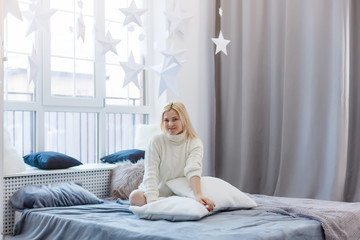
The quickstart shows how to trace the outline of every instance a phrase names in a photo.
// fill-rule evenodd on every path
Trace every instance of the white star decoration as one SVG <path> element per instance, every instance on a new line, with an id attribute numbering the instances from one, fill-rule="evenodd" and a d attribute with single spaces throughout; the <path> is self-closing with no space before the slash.
<path id="1" fill-rule="evenodd" d="M 230 42 L 230 40 L 224 39 L 223 35 L 221 30 L 220 29 L 219 37 L 217 38 L 212 38 L 212 40 L 216 45 L 216 50 L 215 54 L 216 54 L 221 51 L 224 52 L 225 55 L 227 55 L 227 51 L 226 47 Z"/>
<path id="2" fill-rule="evenodd" d="M 84 43 L 85 37 L 85 24 L 83 19 L 83 15 L 81 13 L 77 21 L 77 39 L 81 38 L 83 41 Z"/>
<path id="3" fill-rule="evenodd" d="M 176 81 L 176 76 L 180 70 L 181 69 L 181 65 L 175 64 L 174 63 L 169 66 L 159 65 L 153 66 L 151 69 L 157 73 L 160 77 L 159 89 L 159 93 L 158 96 L 160 97 L 163 92 L 167 89 L 171 90 L 171 91 L 177 95 L 179 95 L 178 93 Z"/>
<path id="4" fill-rule="evenodd" d="M 102 45 L 103 49 L 103 53 L 104 55 L 109 51 L 113 52 L 114 54 L 118 55 L 116 48 L 116 45 L 122 40 L 114 39 L 113 39 L 110 32 L 108 30 L 106 37 L 102 39 L 101 39 L 96 40 Z"/>
<path id="5" fill-rule="evenodd" d="M 26 35 L 27 36 L 31 33 L 37 30 L 49 31 L 49 27 L 50 19 L 52 16 L 57 10 L 52 9 L 48 9 L 42 8 L 42 7 L 39 3 L 36 7 L 35 5 L 35 9 L 32 20 L 31 21 L 28 29 Z"/>
<path id="6" fill-rule="evenodd" d="M 139 33 L 138 40 L 140 41 L 144 41 L 145 39 L 145 35 L 141 33 L 140 35 Z"/>
<path id="7" fill-rule="evenodd" d="M 78 7 L 81 9 L 83 9 L 83 2 L 80 0 L 78 2 Z"/>
<path id="8" fill-rule="evenodd" d="M 138 81 L 138 75 L 144 68 L 144 66 L 140 64 L 135 63 L 133 53 L 131 52 L 128 62 L 120 62 L 120 63 L 123 68 L 125 72 L 125 80 L 123 86 L 124 87 L 131 82 L 133 82 L 139 89 L 140 87 Z"/>
<path id="9" fill-rule="evenodd" d="M 186 23 L 190 20 L 192 16 L 186 12 L 181 10 L 179 4 L 179 2 L 176 2 L 176 4 L 175 9 L 171 12 L 164 12 L 165 16 L 166 15 L 168 23 L 168 27 L 169 35 L 170 35 L 174 34 L 178 32 L 182 34 L 185 34 L 186 28 Z"/>
<path id="10" fill-rule="evenodd" d="M 20 10 L 19 5 L 17 0 L 5 0 L 4 3 L 4 14 L 6 17 L 8 13 L 12 14 L 15 17 L 22 21 L 22 15 Z"/>
<path id="11" fill-rule="evenodd" d="M 123 26 L 124 26 L 132 22 L 136 23 L 137 25 L 142 26 L 141 18 L 140 17 L 148 10 L 146 9 L 141 9 L 137 8 L 134 0 L 133 0 L 129 8 L 119 8 L 120 11 L 126 16 L 124 21 Z"/>
<path id="12" fill-rule="evenodd" d="M 184 53 L 186 51 L 184 50 L 174 50 L 173 46 L 171 46 L 171 48 L 161 52 L 161 54 L 163 54 L 165 58 L 164 61 L 164 67 L 171 65 L 173 63 L 180 65 L 182 64 L 179 59 L 178 57 Z"/>
<path id="13" fill-rule="evenodd" d="M 29 85 L 31 82 L 36 82 L 37 77 L 39 70 L 39 59 L 37 55 L 36 54 L 35 48 L 33 47 L 31 56 L 28 56 L 28 81 Z"/>

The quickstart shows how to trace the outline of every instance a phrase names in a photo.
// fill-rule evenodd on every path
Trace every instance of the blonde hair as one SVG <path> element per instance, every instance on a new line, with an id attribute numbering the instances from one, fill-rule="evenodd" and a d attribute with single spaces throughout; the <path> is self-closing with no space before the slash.
<path id="1" fill-rule="evenodd" d="M 173 109 L 174 110 L 178 113 L 183 126 L 183 130 L 188 138 L 198 138 L 198 136 L 195 130 L 192 125 L 191 121 L 184 104 L 180 102 L 170 102 L 164 107 L 161 120 L 161 129 L 163 132 L 167 132 L 166 131 L 164 124 L 164 116 L 165 112 L 167 112 Z"/>

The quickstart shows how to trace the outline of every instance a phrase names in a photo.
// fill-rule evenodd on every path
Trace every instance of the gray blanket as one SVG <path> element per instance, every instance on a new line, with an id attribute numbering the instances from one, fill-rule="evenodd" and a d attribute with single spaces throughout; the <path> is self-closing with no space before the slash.
<path id="1" fill-rule="evenodd" d="M 174 222 L 163 220 L 154 221 L 139 219 L 128 209 L 128 205 L 124 204 L 112 202 L 106 202 L 102 204 L 86 205 L 80 205 L 68 207 L 41 208 L 24 210 L 21 218 L 15 226 L 15 236 L 7 236 L 6 240 L 27 240 L 31 239 L 46 240 L 112 240 L 116 239 L 129 240 L 137 240 L 141 239 L 152 240 L 181 240 L 185 239 L 200 240 L 237 240 L 241 239 L 256 240 L 323 240 L 323 231 L 318 221 L 302 217 L 296 217 L 260 210 L 240 210 L 219 212 L 197 221 L 186 221 Z"/>
<path id="2" fill-rule="evenodd" d="M 293 216 L 302 217 L 306 217 L 321 222 L 322 227 L 326 238 L 326 240 L 360 240 L 360 203 L 351 203 L 320 200 L 296 198 L 274 197 L 262 195 L 248 195 L 256 201 L 259 205 L 256 209 Z"/>

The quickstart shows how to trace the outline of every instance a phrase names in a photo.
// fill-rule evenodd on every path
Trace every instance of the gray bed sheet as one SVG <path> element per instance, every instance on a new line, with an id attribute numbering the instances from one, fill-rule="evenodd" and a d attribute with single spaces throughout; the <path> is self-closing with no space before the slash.
<path id="1" fill-rule="evenodd" d="M 200 220 L 194 221 L 171 222 L 164 220 L 159 220 L 155 221 L 138 219 L 128 208 L 128 204 L 120 204 L 113 201 L 107 201 L 102 204 L 65 207 L 47 208 L 24 210 L 22 216 L 15 226 L 15 236 L 8 236 L 10 240 L 39 239 L 61 240 L 68 239 L 74 240 L 81 239 L 101 240 L 126 239 L 195 239 L 218 240 L 224 239 L 229 240 L 233 239 L 262 240 L 289 240 L 324 239 L 323 231 L 320 222 L 302 217 L 295 217 L 256 209 L 248 210 L 240 210 L 220 212 L 206 217 Z"/>

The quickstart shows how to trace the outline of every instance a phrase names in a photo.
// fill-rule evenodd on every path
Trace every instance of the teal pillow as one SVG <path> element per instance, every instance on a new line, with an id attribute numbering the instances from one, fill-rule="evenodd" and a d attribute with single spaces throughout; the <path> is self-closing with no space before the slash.
<path id="1" fill-rule="evenodd" d="M 75 166 L 81 165 L 82 163 L 76 159 L 67 155 L 57 152 L 50 151 L 46 151 L 44 152 L 38 152 L 30 154 L 27 155 L 23 157 L 25 163 L 31 166 L 36 167 L 40 169 L 63 169 Z"/>
<path id="2" fill-rule="evenodd" d="M 130 161 L 135 164 L 138 160 L 143 159 L 144 159 L 145 153 L 145 151 L 144 150 L 134 149 L 127 149 L 129 150 L 124 150 L 117 152 L 114 153 L 101 158 L 100 160 L 105 163 L 115 163 L 129 160 Z"/>

